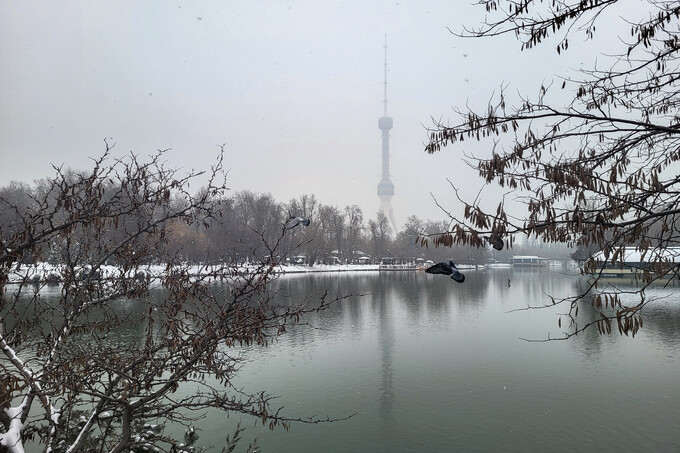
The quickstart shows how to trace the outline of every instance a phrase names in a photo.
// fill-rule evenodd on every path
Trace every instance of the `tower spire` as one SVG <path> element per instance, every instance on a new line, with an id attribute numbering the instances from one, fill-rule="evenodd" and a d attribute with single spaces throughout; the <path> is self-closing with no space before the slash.
<path id="1" fill-rule="evenodd" d="M 388 67 L 387 62 L 387 36 L 385 33 L 384 55 L 384 102 L 383 100 L 384 106 L 384 114 L 383 116 L 387 117 L 387 106 L 388 102 L 387 97 L 387 71 Z"/>

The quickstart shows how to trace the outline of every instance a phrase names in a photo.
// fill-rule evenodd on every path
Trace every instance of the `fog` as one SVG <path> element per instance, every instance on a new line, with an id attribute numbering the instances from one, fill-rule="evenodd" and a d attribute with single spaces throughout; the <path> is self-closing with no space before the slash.
<path id="1" fill-rule="evenodd" d="M 465 142 L 464 146 L 429 156 L 423 151 L 431 118 L 452 118 L 452 106 L 483 106 L 504 82 L 510 92 L 536 92 L 541 84 L 589 59 L 582 49 L 566 57 L 557 56 L 552 45 L 520 53 L 520 44 L 509 37 L 492 40 L 457 39 L 448 29 L 459 31 L 465 25 L 478 26 L 484 18 L 484 9 L 458 1 L 291 1 L 113 2 L 56 2 L 8 1 L 0 3 L 0 186 L 14 180 L 29 182 L 52 174 L 51 165 L 87 169 L 88 157 L 102 154 L 105 140 L 114 145 L 114 156 L 132 152 L 143 155 L 166 148 L 170 166 L 201 169 L 213 163 L 221 144 L 225 145 L 225 164 L 231 189 L 270 193 L 280 202 L 313 192 L 322 203 L 341 206 L 356 204 L 371 218 L 380 206 L 375 190 L 380 179 L 381 137 L 377 119 L 383 115 L 384 40 L 387 35 L 388 83 L 388 114 L 395 121 L 390 138 L 391 179 L 396 188 L 392 204 L 398 224 L 411 214 L 434 220 L 445 217 L 432 198 L 455 210 L 454 197 L 447 178 L 473 196 L 483 187 L 475 172 L 461 164 L 462 152 L 488 153 L 490 143 Z"/>

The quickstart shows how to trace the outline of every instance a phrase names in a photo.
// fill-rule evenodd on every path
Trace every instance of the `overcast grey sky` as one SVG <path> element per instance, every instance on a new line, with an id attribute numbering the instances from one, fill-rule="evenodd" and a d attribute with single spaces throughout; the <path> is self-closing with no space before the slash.
<path id="1" fill-rule="evenodd" d="M 148 154 L 157 149 L 173 148 L 167 159 L 173 167 L 204 169 L 213 162 L 220 144 L 226 144 L 226 161 L 231 189 L 270 193 L 281 202 L 305 193 L 315 193 L 321 202 L 342 207 L 357 203 L 371 219 L 380 205 L 375 189 L 380 178 L 381 135 L 376 123 L 383 112 L 383 35 L 388 34 L 388 114 L 395 120 L 391 135 L 391 176 L 396 189 L 392 207 L 400 224 L 412 213 L 431 220 L 444 217 L 430 196 L 430 191 L 445 204 L 452 196 L 446 177 L 474 193 L 482 184 L 461 163 L 459 152 L 449 151 L 430 156 L 423 151 L 429 117 L 450 117 L 452 106 L 483 105 L 503 81 L 513 89 L 528 90 L 569 67 L 578 67 L 578 59 L 557 58 L 553 46 L 520 53 L 518 43 L 510 39 L 474 40 L 456 38 L 447 29 L 461 30 L 462 24 L 479 25 L 485 11 L 461 0 L 421 1 L 297 1 L 79 1 L 41 2 L 21 0 L 0 2 L 0 186 L 14 179 L 29 182 L 52 174 L 50 163 L 80 169 L 89 167 L 88 157 L 102 154 L 105 138 L 115 145 L 115 154 Z M 469 142 L 467 151 L 485 152 L 489 145 Z"/>

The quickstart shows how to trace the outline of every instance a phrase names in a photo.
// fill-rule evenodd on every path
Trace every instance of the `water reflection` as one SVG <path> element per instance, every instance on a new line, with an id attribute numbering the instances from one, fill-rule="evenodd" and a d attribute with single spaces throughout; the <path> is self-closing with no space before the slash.
<path id="1" fill-rule="evenodd" d="M 381 366 L 381 384 L 379 388 L 379 404 L 381 417 L 385 423 L 392 424 L 394 420 L 392 412 L 394 395 L 392 358 L 395 345 L 395 331 L 394 321 L 388 308 L 389 300 L 385 294 L 374 295 L 374 302 L 377 306 L 377 320 L 380 327 L 378 337 L 378 344 L 380 352 Z"/>
<path id="2" fill-rule="evenodd" d="M 465 323 L 477 325 L 476 320 L 483 316 L 488 331 L 517 331 L 517 337 L 540 339 L 560 337 L 568 326 L 557 327 L 558 315 L 568 310 L 567 306 L 537 311 L 540 313 L 518 312 L 508 313 L 514 310 L 551 304 L 550 295 L 557 299 L 578 294 L 586 288 L 585 281 L 579 277 L 545 269 L 536 270 L 499 269 L 466 272 L 467 278 L 464 284 L 458 284 L 446 278 L 415 272 L 365 272 L 284 276 L 275 282 L 279 300 L 297 304 L 303 297 L 319 297 L 327 291 L 329 297 L 346 297 L 322 313 L 311 315 L 308 320 L 313 329 L 292 329 L 283 341 L 301 347 L 317 341 L 339 341 L 364 336 L 369 329 L 376 333 L 385 357 L 385 368 L 389 369 L 390 353 L 394 348 L 399 329 L 406 329 L 415 335 L 424 331 L 446 331 L 455 326 L 462 328 Z M 648 296 L 657 298 L 666 297 L 650 304 L 643 313 L 645 325 L 640 334 L 659 342 L 665 347 L 672 347 L 680 341 L 680 309 L 673 289 L 656 288 L 648 291 Z M 610 344 L 594 328 L 579 335 L 583 352 L 593 358 L 602 352 L 603 342 Z M 596 313 L 587 301 L 580 301 L 578 323 L 583 325 L 596 319 Z"/>

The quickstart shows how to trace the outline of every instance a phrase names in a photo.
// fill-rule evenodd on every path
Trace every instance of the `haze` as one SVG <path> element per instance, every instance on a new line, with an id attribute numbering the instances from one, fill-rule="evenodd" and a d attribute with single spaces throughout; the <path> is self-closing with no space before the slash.
<path id="1" fill-rule="evenodd" d="M 52 174 L 51 164 L 80 169 L 89 168 L 88 157 L 102 154 L 105 140 L 115 145 L 114 156 L 134 152 L 142 155 L 169 147 L 168 164 L 183 168 L 206 168 L 214 161 L 221 143 L 225 145 L 230 188 L 272 194 L 279 202 L 313 192 L 322 203 L 340 206 L 356 204 L 371 218 L 380 206 L 375 190 L 380 178 L 381 135 L 377 123 L 383 112 L 383 39 L 388 38 L 388 114 L 395 120 L 390 140 L 391 178 L 396 188 L 392 204 L 398 224 L 412 213 L 431 220 L 445 217 L 430 195 L 445 203 L 453 197 L 447 178 L 475 194 L 482 184 L 461 162 L 459 151 L 426 155 L 423 150 L 431 117 L 449 118 L 452 106 L 483 105 L 504 81 L 514 90 L 527 90 L 580 62 L 557 57 L 552 47 L 519 54 L 519 44 L 511 39 L 481 41 L 455 38 L 446 27 L 459 31 L 464 24 L 477 26 L 484 19 L 484 10 L 458 1 L 295 1 L 113 2 L 57 2 L 7 1 L 0 5 L 0 186 L 14 180 L 29 182 Z M 466 151 L 484 152 L 483 146 L 470 142 Z"/>

